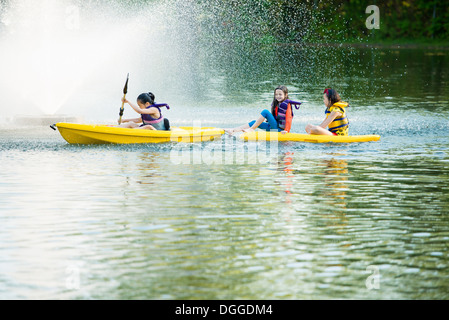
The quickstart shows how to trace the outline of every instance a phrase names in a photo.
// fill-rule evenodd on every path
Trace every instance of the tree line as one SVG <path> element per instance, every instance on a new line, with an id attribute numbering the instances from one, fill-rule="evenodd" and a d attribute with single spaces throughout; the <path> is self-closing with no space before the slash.
<path id="1" fill-rule="evenodd" d="M 221 34 L 223 38 L 232 38 L 243 41 L 255 41 L 266 43 L 338 42 L 369 41 L 409 41 L 444 42 L 449 40 L 449 5 L 447 0 L 386 0 L 382 1 L 350 0 L 332 0 L 328 1 L 314 0 L 307 1 L 298 0 L 196 0 L 202 8 L 202 12 L 199 17 L 203 24 L 211 32 L 215 34 Z M 370 14 L 365 12 L 368 5 L 376 5 L 379 9 L 379 29 L 367 29 L 366 22 Z"/>
<path id="2" fill-rule="evenodd" d="M 280 43 L 350 42 L 369 41 L 394 41 L 398 40 L 408 42 L 418 41 L 433 42 L 449 42 L 449 4 L 447 0 L 288 0 L 103 0 L 72 0 L 74 4 L 79 4 L 84 7 L 94 3 L 108 5 L 114 2 L 130 5 L 150 5 L 156 3 L 164 3 L 173 8 L 182 7 L 185 16 L 180 19 L 195 19 L 207 38 L 216 40 L 217 38 L 236 43 L 256 42 L 265 44 Z M 368 29 L 365 22 L 370 15 L 365 12 L 368 5 L 376 5 L 379 9 L 379 29 Z M 14 0 L 0 0 L 0 18 L 9 5 L 15 2 Z"/>

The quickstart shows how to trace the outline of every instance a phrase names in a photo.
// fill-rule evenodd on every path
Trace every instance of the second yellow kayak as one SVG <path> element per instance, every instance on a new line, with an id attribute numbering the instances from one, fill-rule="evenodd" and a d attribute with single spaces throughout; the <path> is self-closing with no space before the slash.
<path id="1" fill-rule="evenodd" d="M 380 139 L 380 135 L 365 135 L 345 136 L 323 135 L 315 135 L 294 133 L 290 133 L 282 134 L 277 132 L 256 131 L 252 132 L 248 132 L 241 135 L 240 139 L 247 141 L 292 141 L 301 142 L 322 143 L 326 143 L 330 142 L 337 143 L 345 143 L 360 142 L 377 141 Z"/>

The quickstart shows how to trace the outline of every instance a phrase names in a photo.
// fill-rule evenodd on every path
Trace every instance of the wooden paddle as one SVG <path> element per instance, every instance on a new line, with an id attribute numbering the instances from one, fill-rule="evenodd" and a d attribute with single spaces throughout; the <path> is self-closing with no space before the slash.
<path id="1" fill-rule="evenodd" d="M 122 118 L 124 111 L 124 102 L 123 100 L 122 104 L 121 108 L 120 108 L 118 124 L 120 125 L 122 120 Z M 123 99 L 124 100 L 126 96 L 127 92 L 128 83 L 129 77 L 129 73 L 128 73 L 125 85 L 123 91 L 124 94 Z"/>

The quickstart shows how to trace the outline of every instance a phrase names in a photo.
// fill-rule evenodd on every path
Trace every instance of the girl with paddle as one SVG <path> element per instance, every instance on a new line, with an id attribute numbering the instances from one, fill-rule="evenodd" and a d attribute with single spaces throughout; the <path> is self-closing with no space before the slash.
<path id="1" fill-rule="evenodd" d="M 271 112 L 268 110 L 263 110 L 258 118 L 240 127 L 228 129 L 224 129 L 229 135 L 240 131 L 249 132 L 253 131 L 257 128 L 263 129 L 267 131 L 275 130 L 284 134 L 290 132 L 293 116 L 293 109 L 292 105 L 295 105 L 296 109 L 299 109 L 300 102 L 293 101 L 288 99 L 288 89 L 284 86 L 279 86 L 274 91 L 274 98 L 271 107 Z"/>
<path id="2" fill-rule="evenodd" d="M 120 125 L 118 127 L 139 129 L 156 130 L 169 130 L 170 128 L 168 119 L 164 118 L 160 108 L 163 107 L 170 108 L 168 104 L 154 104 L 155 97 L 153 93 L 149 92 L 140 94 L 137 98 L 137 106 L 130 102 L 124 97 L 122 98 L 122 102 L 126 103 L 132 107 L 135 111 L 142 116 L 139 118 L 127 119 L 122 120 Z"/>

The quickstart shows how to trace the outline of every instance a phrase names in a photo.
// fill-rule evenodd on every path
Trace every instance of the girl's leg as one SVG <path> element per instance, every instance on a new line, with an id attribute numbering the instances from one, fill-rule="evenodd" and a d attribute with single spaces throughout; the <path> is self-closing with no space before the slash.
<path id="1" fill-rule="evenodd" d="M 242 131 L 246 129 L 250 128 L 250 124 L 247 124 L 243 125 L 239 127 L 234 128 L 224 129 L 228 134 L 233 134 L 233 133 Z"/>
<path id="2" fill-rule="evenodd" d="M 330 131 L 319 126 L 308 124 L 305 129 L 307 133 L 311 134 L 320 135 L 334 135 Z"/>
<path id="3" fill-rule="evenodd" d="M 232 134 L 236 132 L 244 131 L 248 131 L 249 128 L 251 132 L 252 131 L 259 127 L 262 129 L 268 130 L 273 129 L 278 129 L 277 122 L 274 117 L 271 113 L 270 111 L 265 109 L 261 113 L 257 120 L 253 121 L 249 123 L 236 128 L 228 129 L 224 129 L 227 133 Z M 266 119 L 268 120 L 268 124 L 265 124 L 264 121 Z"/>
<path id="4" fill-rule="evenodd" d="M 269 123 L 265 122 L 262 122 L 258 127 L 258 128 L 263 130 L 270 131 L 271 128 Z"/>
<path id="5" fill-rule="evenodd" d="M 270 111 L 265 109 L 265 110 L 262 111 L 261 115 L 268 120 L 269 128 L 271 130 L 278 130 L 278 124 L 275 118 Z"/>
<path id="6" fill-rule="evenodd" d="M 246 132 L 253 131 L 256 129 L 264 122 L 265 118 L 265 117 L 261 115 L 256 119 L 258 120 L 253 121 L 248 124 L 249 126 L 249 128 L 242 130 Z"/>
<path id="7" fill-rule="evenodd" d="M 141 129 L 152 130 L 156 130 L 152 125 L 146 124 L 148 125 L 145 125 L 141 126 L 135 128 L 137 129 Z"/>
<path id="8" fill-rule="evenodd" d="M 265 109 L 261 113 L 261 114 L 255 122 L 251 122 L 250 125 L 250 130 L 253 131 L 258 128 L 260 128 L 268 131 L 273 129 L 277 130 L 278 128 L 277 122 L 273 115 L 272 116 L 271 112 Z M 268 120 L 268 124 L 264 123 L 265 118 L 266 119 Z"/>
<path id="9" fill-rule="evenodd" d="M 135 128 L 139 127 L 139 124 L 138 124 L 134 122 L 125 122 L 127 123 L 122 123 L 122 124 L 117 126 L 117 127 L 128 128 Z"/>

